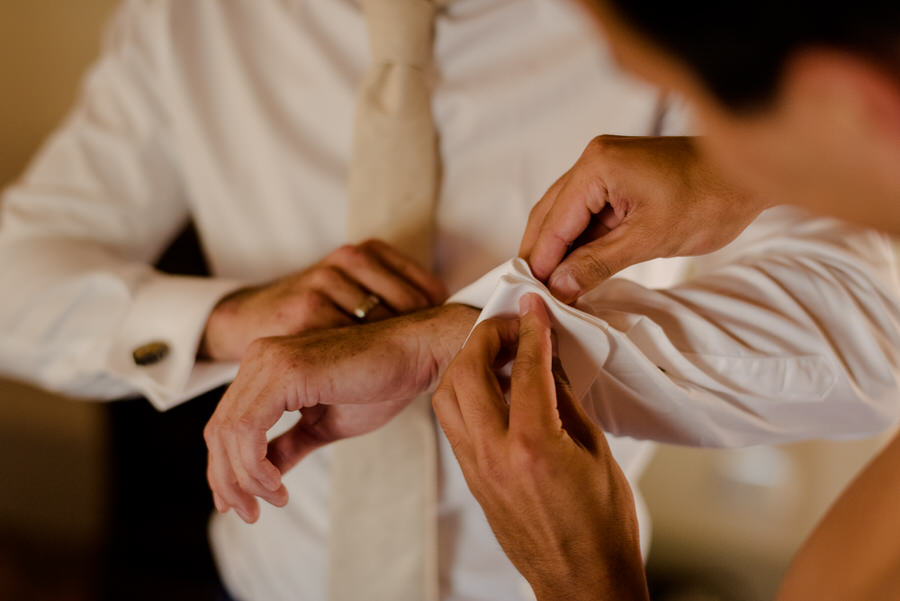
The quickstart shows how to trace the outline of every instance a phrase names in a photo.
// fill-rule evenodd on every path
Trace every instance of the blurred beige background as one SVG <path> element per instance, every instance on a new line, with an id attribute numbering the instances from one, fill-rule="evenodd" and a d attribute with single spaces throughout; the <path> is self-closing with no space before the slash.
<path id="1" fill-rule="evenodd" d="M 75 599 L 82 584 L 84 563 L 96 555 L 102 533 L 105 495 L 104 461 L 105 445 L 104 417 L 98 405 L 65 401 L 23 386 L 0 381 L 0 599 L 31 599 L 35 589 L 24 590 L 37 575 L 29 572 L 31 558 L 56 560 L 66 565 L 47 574 L 54 581 L 42 586 L 42 598 Z M 48 132 L 59 122 L 74 99 L 81 74 L 99 49 L 100 32 L 115 0 L 1 0 L 0 11 L 0 187 L 16 178 Z"/>
<path id="2" fill-rule="evenodd" d="M 642 484 L 654 521 L 654 543 L 650 565 L 653 573 L 669 592 L 666 600 L 769 599 L 789 557 L 830 502 L 881 441 L 846 443 L 806 443 L 778 449 L 762 448 L 727 451 L 662 448 L 652 463 Z M 4 570 L 8 580 L 17 576 L 10 573 L 14 551 L 3 546 L 3 540 L 27 541 L 43 548 L 88 556 L 96 549 L 103 528 L 105 428 L 104 414 L 96 404 L 61 400 L 20 385 L 0 381 L 0 598 L 3 594 Z M 103 23 L 116 2 L 112 0 L 2 0 L 0 6 L 0 186 L 16 179 L 46 134 L 58 124 L 75 97 L 80 76 L 97 52 Z"/>

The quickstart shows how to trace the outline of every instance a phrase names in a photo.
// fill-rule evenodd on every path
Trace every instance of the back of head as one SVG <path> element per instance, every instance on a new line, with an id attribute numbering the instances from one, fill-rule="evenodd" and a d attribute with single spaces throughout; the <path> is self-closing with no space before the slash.
<path id="1" fill-rule="evenodd" d="M 692 1 L 648 2 L 644 0 L 605 0 L 626 23 L 692 68 L 708 88 L 723 104 L 734 110 L 750 110 L 764 105 L 775 96 L 784 67 L 795 52 L 810 47 L 844 50 L 860 55 L 900 79 L 900 0 L 864 0 L 817 2 L 806 0 L 784 0 L 780 2 L 714 2 Z"/>

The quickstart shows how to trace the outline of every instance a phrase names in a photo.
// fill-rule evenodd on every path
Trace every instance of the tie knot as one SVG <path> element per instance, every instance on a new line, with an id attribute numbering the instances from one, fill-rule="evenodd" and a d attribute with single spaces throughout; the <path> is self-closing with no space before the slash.
<path id="1" fill-rule="evenodd" d="M 424 68 L 430 64 L 432 55 L 434 19 L 436 8 L 435 0 L 363 0 L 363 7 L 368 25 L 374 60 L 378 62 L 388 62 Z"/>

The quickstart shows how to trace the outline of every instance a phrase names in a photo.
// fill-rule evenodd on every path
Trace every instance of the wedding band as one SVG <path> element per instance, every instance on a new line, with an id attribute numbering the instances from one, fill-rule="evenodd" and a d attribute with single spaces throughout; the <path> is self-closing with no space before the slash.
<path id="1" fill-rule="evenodd" d="M 367 315 L 381 303 L 381 298 L 371 294 L 364 299 L 362 303 L 353 310 L 353 314 L 357 319 L 361 321 L 366 319 Z"/>

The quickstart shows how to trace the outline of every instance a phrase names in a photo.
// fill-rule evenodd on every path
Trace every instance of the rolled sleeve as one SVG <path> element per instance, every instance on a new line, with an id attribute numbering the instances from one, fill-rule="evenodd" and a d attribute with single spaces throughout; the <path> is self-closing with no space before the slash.
<path id="1" fill-rule="evenodd" d="M 608 432 L 616 435 L 687 445 L 725 447 L 783 442 L 819 437 L 842 438 L 868 436 L 888 428 L 897 420 L 900 385 L 900 317 L 894 261 L 887 239 L 834 220 L 812 218 L 791 209 L 769 211 L 729 248 L 693 263 L 691 280 L 667 289 L 652 289 L 624 278 L 614 278 L 582 297 L 574 308 L 557 301 L 518 258 L 502 266 L 450 299 L 485 307 L 478 321 L 495 316 L 516 314 L 519 297 L 530 291 L 542 295 L 550 311 L 559 340 L 560 358 L 588 412 Z"/>

